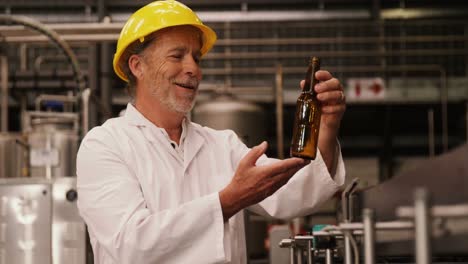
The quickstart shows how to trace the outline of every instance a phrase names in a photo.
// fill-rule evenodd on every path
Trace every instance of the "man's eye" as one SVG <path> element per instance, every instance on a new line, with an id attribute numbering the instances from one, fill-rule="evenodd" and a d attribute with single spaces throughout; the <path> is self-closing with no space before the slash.
<path id="1" fill-rule="evenodd" d="M 182 57 L 182 55 L 178 54 L 174 54 L 170 56 L 170 57 L 178 59 L 181 59 Z"/>

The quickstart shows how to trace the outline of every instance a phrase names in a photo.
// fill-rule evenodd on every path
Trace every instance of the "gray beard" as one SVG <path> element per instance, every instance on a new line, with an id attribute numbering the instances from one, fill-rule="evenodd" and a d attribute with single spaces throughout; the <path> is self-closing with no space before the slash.
<path id="1" fill-rule="evenodd" d="M 156 89 L 152 92 L 152 96 L 154 96 L 162 105 L 166 106 L 169 110 L 182 114 L 186 115 L 187 114 L 192 110 L 195 104 L 196 94 L 193 96 L 188 96 L 183 100 L 189 100 L 191 101 L 189 106 L 188 107 L 184 106 L 187 104 L 180 104 L 177 100 L 176 98 L 168 96 L 163 96 L 158 92 L 161 90 Z"/>

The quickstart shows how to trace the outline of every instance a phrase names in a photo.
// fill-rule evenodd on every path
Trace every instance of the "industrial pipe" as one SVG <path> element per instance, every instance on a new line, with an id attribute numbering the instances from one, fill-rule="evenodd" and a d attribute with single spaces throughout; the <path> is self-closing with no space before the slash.
<path id="1" fill-rule="evenodd" d="M 117 40 L 119 34 L 129 14 L 124 14 L 125 18 L 119 19 L 111 18 L 112 23 L 95 22 L 61 23 L 54 23 L 48 24 L 48 27 L 62 35 L 71 34 L 75 34 L 83 36 L 99 34 L 103 32 L 109 32 L 117 34 L 117 37 L 113 40 Z M 325 26 L 326 28 L 335 27 L 352 28 L 361 27 L 376 28 L 375 22 L 355 21 L 329 21 Z M 0 26 L 0 31 L 6 33 L 5 36 L 8 37 L 9 35 L 18 36 L 24 35 L 24 28 L 20 27 Z M 417 40 L 421 39 L 433 38 L 438 41 L 443 41 L 446 37 L 449 42 L 453 37 L 457 37 L 459 36 L 406 36 L 402 39 L 405 41 L 413 41 L 415 37 Z M 299 21 L 290 26 L 296 28 L 324 28 L 324 24 L 319 23 L 301 22 Z M 411 25 L 420 26 L 432 26 L 434 22 L 431 20 L 418 20 L 416 21 L 411 21 Z M 446 19 L 437 21 L 441 23 L 450 26 L 464 24 L 459 21 L 449 20 Z M 275 41 L 276 38 L 262 38 L 262 43 L 243 43 L 238 45 L 261 45 L 267 42 Z M 358 39 L 364 38 L 366 42 L 376 43 L 376 39 L 372 39 L 375 37 L 346 37 L 342 40 L 353 39 Z M 385 36 L 385 40 L 389 39 L 390 41 L 398 42 L 401 40 L 401 36 Z M 232 29 L 238 29 L 245 26 L 244 24 L 239 24 L 231 23 Z M 387 20 L 388 21 L 384 21 L 384 25 L 395 26 L 399 21 L 393 23 Z M 223 24 L 219 25 L 213 24 L 212 26 L 215 30 L 225 26 Z M 289 42 L 291 45 L 300 44 L 302 43 L 293 40 Z M 310 42 L 302 44 L 318 44 L 314 42 Z M 225 44 L 221 38 L 219 44 Z M 348 43 L 353 43 L 354 40 L 350 40 Z M 330 41 L 337 41 L 335 38 Z M 326 43 L 331 43 L 328 39 Z M 281 42 L 281 38 L 277 40 Z"/>
<path id="2" fill-rule="evenodd" d="M 290 249 L 290 264 L 295 264 L 296 262 L 295 253 L 296 249 L 295 246 L 291 246 Z"/>
<path id="3" fill-rule="evenodd" d="M 367 264 L 372 264 L 376 263 L 375 252 L 375 222 L 374 211 L 371 209 L 367 208 L 363 210 L 363 214 L 364 236 L 364 263 Z"/>
<path id="4" fill-rule="evenodd" d="M 335 51 L 337 50 L 329 51 L 318 51 L 314 53 L 316 56 L 328 58 L 333 58 L 340 57 L 340 58 L 371 57 L 414 56 L 450 55 L 467 55 L 468 53 L 465 49 L 414 49 L 410 50 L 385 51 L 373 50 L 357 50 Z M 221 53 L 209 53 L 203 57 L 206 59 L 216 59 L 220 60 L 229 59 L 277 59 L 281 58 L 285 59 L 306 57 L 311 53 L 308 51 L 292 51 L 288 52 L 280 51 L 261 51 L 259 52 L 233 52 L 229 54 Z"/>
<path id="5" fill-rule="evenodd" d="M 70 103 L 76 103 L 77 101 L 76 97 L 67 95 L 56 95 L 46 94 L 42 94 L 35 98 L 35 107 L 36 111 L 40 111 L 41 106 L 42 102 L 47 100 L 58 101 L 65 103 L 67 102 Z"/>
<path id="6" fill-rule="evenodd" d="M 31 18 L 22 16 L 0 15 L 0 21 L 7 21 L 22 25 L 32 29 L 48 37 L 49 40 L 65 54 L 71 64 L 77 86 L 77 90 L 74 96 L 70 98 L 68 95 L 67 97 L 52 95 L 44 95 L 39 97 L 36 101 L 36 107 L 39 111 L 41 101 L 47 98 L 55 98 L 65 102 L 73 100 L 78 104 L 79 102 L 79 98 L 82 98 L 84 104 L 86 104 L 83 110 L 83 118 L 82 123 L 87 125 L 83 126 L 83 131 L 88 132 L 88 127 L 89 103 L 90 91 L 88 90 L 84 95 L 86 84 L 83 75 L 82 75 L 78 60 L 70 46 L 54 31 L 50 29 L 38 21 Z M 7 87 L 8 83 L 4 86 Z M 2 120 L 6 120 L 3 117 Z"/>
<path id="7" fill-rule="evenodd" d="M 346 224 L 347 223 L 351 222 L 352 217 L 350 214 L 350 198 L 351 194 L 357 186 L 359 182 L 359 178 L 355 178 L 345 189 L 342 194 L 341 200 L 342 206 L 343 220 Z M 352 241 L 351 240 L 353 239 L 351 234 L 350 232 L 348 236 L 347 234 L 344 238 L 345 253 L 344 262 L 346 264 L 351 264 L 352 262 L 352 249 L 351 245 Z"/>
<path id="8" fill-rule="evenodd" d="M 38 55 L 34 60 L 34 71 L 39 72 L 41 71 L 42 64 L 46 61 L 60 61 L 67 60 L 69 59 L 65 56 L 59 56 L 53 55 L 55 56 L 50 56 Z M 83 57 L 77 57 L 77 59 L 83 61 L 85 61 L 89 58 L 81 56 Z"/>
<path id="9" fill-rule="evenodd" d="M 31 111 L 27 111 L 22 117 L 22 125 L 23 131 L 27 132 L 31 131 L 32 127 L 33 119 L 36 118 L 44 118 L 50 120 L 55 120 L 56 122 L 65 123 L 72 123 L 73 125 L 73 129 L 74 131 L 78 131 L 79 125 L 78 127 L 79 123 L 78 121 L 79 117 L 74 113 L 60 112 L 51 112 Z"/>
<path id="10" fill-rule="evenodd" d="M 435 156 L 435 140 L 434 121 L 434 109 L 432 108 L 431 107 L 428 111 L 428 138 L 429 156 L 431 157 Z"/>
<path id="11" fill-rule="evenodd" d="M 333 249 L 326 249 L 325 254 L 325 263 L 328 264 L 333 264 Z"/>
<path id="12" fill-rule="evenodd" d="M 82 76 L 78 61 L 74 53 L 68 44 L 54 31 L 50 29 L 38 21 L 29 17 L 21 16 L 4 15 L 0 15 L 0 21 L 6 21 L 11 22 L 25 26 L 34 30 L 47 36 L 51 42 L 64 52 L 64 54 L 68 57 L 72 67 L 78 87 L 78 91 L 82 91 L 85 87 L 85 82 Z"/>
<path id="13" fill-rule="evenodd" d="M 91 89 L 89 88 L 87 88 L 83 91 L 82 96 L 82 136 L 84 137 L 89 130 L 89 100 L 91 93 Z"/>
<path id="14" fill-rule="evenodd" d="M 303 264 L 304 262 L 303 256 L 303 252 L 302 248 L 298 246 L 296 249 L 296 256 L 297 262 L 295 263 L 299 264 Z"/>
<path id="15" fill-rule="evenodd" d="M 440 68 L 440 76 L 441 80 L 440 89 L 441 114 L 442 124 L 442 140 L 443 152 L 447 152 L 448 150 L 448 98 L 447 77 L 446 70 L 441 67 Z"/>
<path id="16" fill-rule="evenodd" d="M 307 240 L 307 264 L 313 264 L 314 258 L 312 250 L 312 242 L 311 240 Z"/>
<path id="17" fill-rule="evenodd" d="M 465 118 L 466 120 L 465 119 L 466 136 L 466 140 L 468 143 L 468 99 L 465 104 Z"/>
<path id="18" fill-rule="evenodd" d="M 0 56 L 0 76 L 1 80 L 0 89 L 1 94 L 0 107 L 1 113 L 0 118 L 1 116 L 1 122 L 0 131 L 4 132 L 8 132 L 8 66 L 7 57 L 5 56 Z"/>
<path id="19" fill-rule="evenodd" d="M 350 73 L 373 72 L 379 72 L 383 73 L 388 72 L 400 72 L 404 71 L 419 72 L 436 72 L 440 73 L 441 69 L 440 65 L 431 64 L 427 65 L 407 64 L 405 65 L 387 66 L 384 68 L 377 66 L 367 66 L 339 67 L 335 67 L 331 66 L 326 69 L 332 72 Z M 276 70 L 276 67 L 264 67 L 248 68 L 234 67 L 228 73 L 225 69 L 211 68 L 205 68 L 203 72 L 206 76 L 207 75 L 242 74 L 275 74 Z M 296 74 L 305 72 L 303 67 L 283 67 L 283 74 Z"/>
<path id="20" fill-rule="evenodd" d="M 429 210 L 429 195 L 426 189 L 419 188 L 415 190 L 414 194 L 415 226 L 415 240 L 416 260 L 416 264 L 427 264 L 431 263 L 431 240 L 430 242 L 431 234 L 431 218 Z"/>
<path id="21" fill-rule="evenodd" d="M 267 45 L 302 45 L 325 44 L 333 43 L 342 44 L 389 43 L 404 41 L 409 42 L 424 43 L 437 41 L 442 42 L 458 41 L 462 42 L 465 38 L 462 36 L 406 36 L 402 38 L 400 37 L 388 37 L 383 38 L 377 37 L 343 37 L 338 39 L 336 38 L 290 38 L 280 39 L 276 38 L 240 39 L 221 39 L 217 41 L 216 46 L 247 46 L 254 45 L 258 46 Z M 69 33 L 64 33 L 62 39 L 68 42 L 116 42 L 119 36 L 119 33 L 94 33 L 91 31 L 71 34 Z M 5 38 L 6 42 L 15 43 L 36 43 L 48 41 L 47 37 L 39 35 L 28 36 L 20 34 L 18 35 L 6 36 Z M 0 26 L 0 31 L 5 28 Z M 16 33 L 14 30 L 10 33 Z M 107 25 L 100 25 L 104 27 Z"/>
<path id="22" fill-rule="evenodd" d="M 282 65 L 277 66 L 276 76 L 275 80 L 276 80 L 275 90 L 276 116 L 276 121 L 277 143 L 277 154 L 279 159 L 284 159 L 284 139 L 283 116 L 283 101 L 284 97 L 283 92 L 283 76 Z"/>

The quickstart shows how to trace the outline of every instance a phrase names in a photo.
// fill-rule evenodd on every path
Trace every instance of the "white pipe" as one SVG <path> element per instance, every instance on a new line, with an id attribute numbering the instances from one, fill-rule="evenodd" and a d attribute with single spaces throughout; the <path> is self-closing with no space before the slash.
<path id="1" fill-rule="evenodd" d="M 430 242 L 431 234 L 431 219 L 429 211 L 429 195 L 426 189 L 419 188 L 415 191 L 414 195 L 415 223 L 415 246 L 416 264 L 427 264 L 431 263 L 431 240 Z"/>
<path id="2" fill-rule="evenodd" d="M 89 100 L 91 92 L 91 90 L 90 88 L 86 88 L 82 93 L 82 136 L 84 137 L 89 130 Z"/>
<path id="3" fill-rule="evenodd" d="M 375 224 L 374 213 L 372 209 L 367 208 L 363 210 L 363 214 L 364 236 L 364 250 L 365 248 L 364 257 L 364 263 L 367 264 L 372 264 L 376 263 L 375 252 Z"/>
<path id="4" fill-rule="evenodd" d="M 333 249 L 331 249 L 327 248 L 326 251 L 325 255 L 327 256 L 325 256 L 326 260 L 325 263 L 328 264 L 333 264 Z"/>

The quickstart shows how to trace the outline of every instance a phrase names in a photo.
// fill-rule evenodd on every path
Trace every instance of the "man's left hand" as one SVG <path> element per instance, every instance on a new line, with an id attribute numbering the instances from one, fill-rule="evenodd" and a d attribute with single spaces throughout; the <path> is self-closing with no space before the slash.
<path id="1" fill-rule="evenodd" d="M 322 104 L 322 111 L 320 125 L 320 130 L 318 142 L 318 147 L 322 155 L 324 161 L 333 178 L 336 156 L 336 139 L 338 135 L 341 120 L 346 109 L 346 100 L 342 86 L 338 79 L 334 78 L 328 71 L 321 70 L 315 73 L 315 77 L 320 81 L 314 88 L 317 94 L 317 98 Z M 304 86 L 304 81 L 299 85 Z"/>
<path id="2" fill-rule="evenodd" d="M 320 81 L 314 88 L 317 94 L 317 98 L 322 104 L 322 112 L 320 126 L 320 130 L 322 134 L 322 132 L 334 134 L 335 137 L 338 133 L 338 131 L 342 117 L 346 109 L 346 98 L 344 94 L 343 88 L 339 80 L 333 77 L 329 72 L 324 70 L 319 70 L 321 71 L 316 72 L 315 77 Z M 304 84 L 304 81 L 301 82 L 301 88 Z"/>

